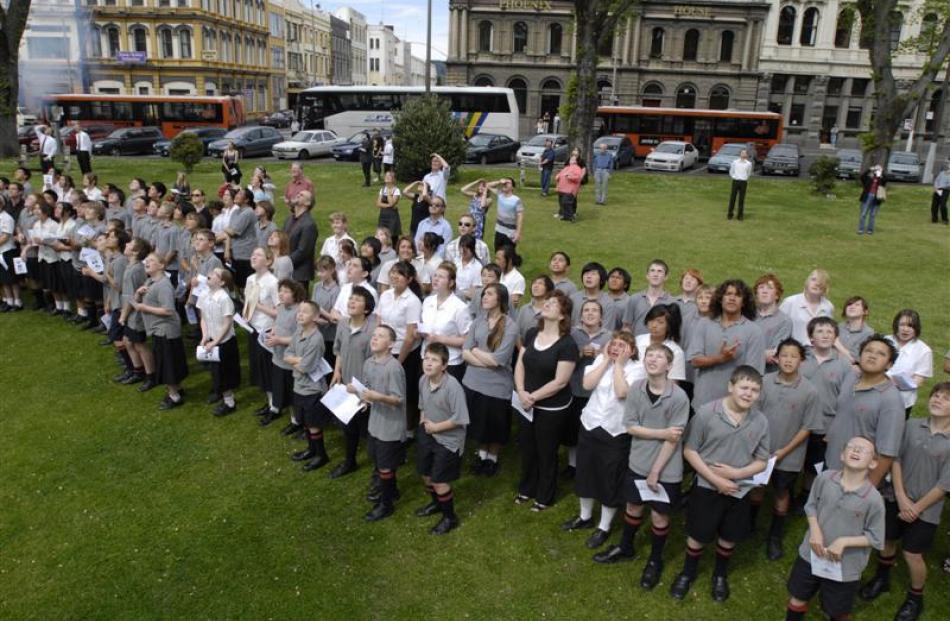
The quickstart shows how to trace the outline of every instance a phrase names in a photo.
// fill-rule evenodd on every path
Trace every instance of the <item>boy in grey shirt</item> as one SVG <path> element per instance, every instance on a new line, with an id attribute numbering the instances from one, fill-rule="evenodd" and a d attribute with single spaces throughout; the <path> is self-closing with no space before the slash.
<path id="1" fill-rule="evenodd" d="M 449 354 L 447 348 L 441 342 L 427 345 L 423 359 L 423 375 L 419 382 L 420 427 L 417 435 L 417 469 L 432 497 L 430 503 L 416 511 L 416 517 L 427 517 L 441 511 L 443 516 L 439 523 L 430 530 L 431 534 L 443 535 L 460 525 L 454 510 L 453 492 L 450 483 L 459 478 L 465 437 L 465 429 L 469 422 L 468 410 L 463 389 L 457 380 L 446 372 Z"/>
<path id="2" fill-rule="evenodd" d="M 809 602 L 820 591 L 823 611 L 832 619 L 849 618 L 861 574 L 868 562 L 870 548 L 882 549 L 884 541 L 884 502 L 868 475 L 876 466 L 876 455 L 873 443 L 865 437 L 850 437 L 839 457 L 843 470 L 826 470 L 815 480 L 806 507 L 809 529 L 802 541 L 788 580 L 789 599 L 787 604 L 786 621 L 804 621 Z M 815 575 L 813 563 L 820 559 L 834 563 L 841 571 L 841 580 Z"/>
<path id="3" fill-rule="evenodd" d="M 374 508 L 363 517 L 367 522 L 375 522 L 393 514 L 397 487 L 396 482 L 396 470 L 405 460 L 406 419 L 405 410 L 405 373 L 402 366 L 390 352 L 397 335 L 390 326 L 382 325 L 375 328 L 370 341 L 372 356 L 364 362 L 362 376 L 366 388 L 360 398 L 371 406 L 368 427 L 369 436 L 368 450 L 375 463 L 380 483 L 380 494 Z"/>
<path id="4" fill-rule="evenodd" d="M 315 377 L 317 370 L 324 355 L 324 343 L 316 322 L 319 310 L 313 302 L 303 301 L 297 307 L 297 327 L 284 354 L 284 361 L 293 367 L 293 378 L 294 406 L 297 411 L 297 417 L 307 429 L 308 446 L 306 450 L 296 452 L 291 458 L 295 461 L 309 460 L 303 467 L 303 471 L 313 471 L 326 465 L 330 461 L 325 449 L 323 431 L 332 415 L 319 400 L 326 389 L 325 377 Z"/>

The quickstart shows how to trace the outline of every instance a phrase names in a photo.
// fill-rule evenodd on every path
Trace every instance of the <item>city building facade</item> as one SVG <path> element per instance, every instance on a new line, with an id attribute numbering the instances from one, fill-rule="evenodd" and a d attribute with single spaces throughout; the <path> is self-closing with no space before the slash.
<path id="1" fill-rule="evenodd" d="M 88 23 L 88 18 L 83 7 L 72 0 L 46 0 L 41 3 L 33 3 L 28 22 L 20 43 L 19 66 L 21 102 L 29 109 L 39 110 L 41 96 L 52 93 L 82 93 L 88 88 L 88 77 L 85 71 L 83 41 L 89 33 L 82 25 Z"/>
<path id="2" fill-rule="evenodd" d="M 299 0 L 284 0 L 286 28 L 286 46 L 287 52 L 286 67 L 288 107 L 294 108 L 297 93 L 306 88 L 329 83 L 330 77 L 331 39 L 329 15 L 313 7 L 304 6 Z"/>
<path id="3" fill-rule="evenodd" d="M 349 7 L 343 7 L 336 10 L 334 15 L 348 23 L 350 36 L 351 60 L 350 64 L 351 70 L 351 85 L 367 85 L 368 53 L 367 46 L 368 28 L 365 16 L 361 13 Z"/>
<path id="4" fill-rule="evenodd" d="M 349 22 L 330 14 L 331 26 L 331 83 L 338 85 L 350 85 L 352 81 L 352 51 L 350 27 Z"/>

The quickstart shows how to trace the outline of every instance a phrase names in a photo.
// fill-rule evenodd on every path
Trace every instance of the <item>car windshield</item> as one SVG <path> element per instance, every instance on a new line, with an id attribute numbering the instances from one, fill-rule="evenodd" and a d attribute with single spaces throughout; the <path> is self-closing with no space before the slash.
<path id="1" fill-rule="evenodd" d="M 861 162 L 863 158 L 861 153 L 856 151 L 843 151 L 838 154 L 839 161 L 850 162 Z"/>
<path id="2" fill-rule="evenodd" d="M 895 164 L 904 165 L 918 165 L 919 161 L 915 154 L 892 154 L 890 159 L 891 163 Z"/>
<path id="3" fill-rule="evenodd" d="M 543 135 L 537 135 L 531 139 L 527 144 L 529 146 L 544 146 L 546 140 L 550 139 L 550 137 Z"/>
<path id="4" fill-rule="evenodd" d="M 774 156 L 783 157 L 794 157 L 798 154 L 795 149 L 787 147 L 778 147 L 771 150 L 770 155 Z"/>
<path id="5" fill-rule="evenodd" d="M 123 137 L 127 134 L 129 130 L 125 128 L 115 130 L 109 134 L 108 138 L 119 138 Z"/>
<path id="6" fill-rule="evenodd" d="M 615 150 L 619 147 L 620 139 L 616 138 L 607 138 L 605 139 L 601 139 L 595 142 L 594 146 L 598 148 L 601 144 L 605 144 L 609 150 Z"/>
<path id="7" fill-rule="evenodd" d="M 728 144 L 722 146 L 719 150 L 717 154 L 718 155 L 738 156 L 743 149 L 747 149 L 745 145 L 737 144 Z"/>
<path id="8" fill-rule="evenodd" d="M 222 138 L 229 139 L 235 139 L 243 137 L 249 130 L 245 128 L 239 128 L 230 131 Z"/>
<path id="9" fill-rule="evenodd" d="M 297 133 L 292 136 L 291 140 L 297 142 L 307 142 L 311 140 L 314 134 L 313 132 L 307 131 L 303 131 Z"/>
<path id="10" fill-rule="evenodd" d="M 351 143 L 361 143 L 363 140 L 365 135 L 364 132 L 357 132 L 349 137 L 347 141 Z"/>
<path id="11" fill-rule="evenodd" d="M 489 135 L 481 135 L 481 134 L 472 137 L 469 141 L 469 146 L 488 146 L 490 143 L 493 137 Z"/>
<path id="12" fill-rule="evenodd" d="M 661 143 L 656 149 L 656 153 L 661 153 L 682 154 L 684 150 L 684 146 L 682 145 L 666 143 Z"/>

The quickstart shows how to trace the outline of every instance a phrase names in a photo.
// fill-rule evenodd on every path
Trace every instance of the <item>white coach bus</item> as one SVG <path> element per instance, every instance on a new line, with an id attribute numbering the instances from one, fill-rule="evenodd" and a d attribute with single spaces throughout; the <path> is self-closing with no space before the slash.
<path id="1" fill-rule="evenodd" d="M 345 138 L 363 130 L 390 129 L 393 124 L 393 111 L 399 111 L 407 98 L 424 94 L 424 87 L 354 86 L 322 86 L 302 90 L 297 97 L 297 115 L 302 129 L 328 129 Z M 505 135 L 515 141 L 519 140 L 519 109 L 512 89 L 493 87 L 457 87 L 443 86 L 430 89 L 434 94 L 450 102 L 452 113 L 464 127 L 466 138 L 481 133 Z"/>

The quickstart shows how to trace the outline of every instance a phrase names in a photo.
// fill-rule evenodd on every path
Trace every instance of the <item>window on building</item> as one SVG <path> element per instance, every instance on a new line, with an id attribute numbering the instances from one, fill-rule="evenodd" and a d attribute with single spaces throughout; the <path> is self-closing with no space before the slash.
<path id="1" fill-rule="evenodd" d="M 191 31 L 186 28 L 181 28 L 178 33 L 180 58 L 188 59 L 192 57 L 192 46 Z"/>
<path id="2" fill-rule="evenodd" d="M 170 28 L 164 27 L 158 30 L 159 47 L 162 58 L 174 58 L 173 34 Z"/>
<path id="3" fill-rule="evenodd" d="M 527 47 L 528 39 L 528 28 L 526 23 L 519 21 L 514 24 L 513 31 L 513 51 L 516 53 L 523 53 Z"/>
<path id="4" fill-rule="evenodd" d="M 922 18 L 918 49 L 922 52 L 932 52 L 939 40 L 938 17 L 935 13 L 928 13 Z"/>
<path id="5" fill-rule="evenodd" d="M 27 37 L 27 48 L 30 59 L 60 59 L 68 56 L 68 39 L 61 37 L 52 37 L 45 36 L 41 37 Z"/>
<path id="6" fill-rule="evenodd" d="M 844 84 L 845 79 L 838 77 L 832 77 L 828 79 L 827 90 L 827 94 L 830 96 L 840 96 L 843 90 Z"/>
<path id="7" fill-rule="evenodd" d="M 645 107 L 659 107 L 662 105 L 663 87 L 657 83 L 650 83 L 644 87 L 641 100 L 641 105 Z"/>
<path id="8" fill-rule="evenodd" d="M 493 47 L 493 25 L 490 21 L 484 20 L 479 23 L 478 30 L 479 52 L 491 52 Z"/>
<path id="9" fill-rule="evenodd" d="M 817 38 L 819 19 L 820 16 L 818 8 L 812 7 L 805 10 L 802 21 L 802 27 L 800 35 L 800 44 L 804 46 L 814 47 Z"/>
<path id="10" fill-rule="evenodd" d="M 525 80 L 521 78 L 513 78 L 508 81 L 507 86 L 513 90 L 520 114 L 525 114 L 527 110 L 527 84 Z"/>
<path id="11" fill-rule="evenodd" d="M 100 27 L 93 27 L 90 37 L 89 46 L 89 55 L 94 58 L 102 57 L 102 33 Z"/>
<path id="12" fill-rule="evenodd" d="M 796 75 L 794 83 L 794 93 L 802 95 L 808 94 L 813 75 Z"/>
<path id="13" fill-rule="evenodd" d="M 695 108 L 696 98 L 696 88 L 691 85 L 682 85 L 677 90 L 676 94 L 675 107 L 689 109 Z"/>
<path id="14" fill-rule="evenodd" d="M 651 36 L 650 58 L 661 58 L 663 53 L 663 49 L 665 33 L 664 28 L 657 27 L 652 29 Z"/>
<path id="15" fill-rule="evenodd" d="M 610 36 L 606 36 L 599 42 L 598 49 L 598 56 L 606 58 L 613 58 L 614 52 L 614 45 L 615 37 L 612 33 Z"/>
<path id="16" fill-rule="evenodd" d="M 722 31 L 720 43 L 720 62 L 725 62 L 727 63 L 732 62 L 735 33 L 730 30 Z"/>
<path id="17" fill-rule="evenodd" d="M 785 6 L 780 11 L 778 28 L 776 41 L 780 45 L 791 45 L 794 31 L 797 14 L 796 9 L 790 6 Z"/>
<path id="18" fill-rule="evenodd" d="M 683 55 L 683 61 L 693 61 L 697 60 L 699 41 L 699 31 L 696 29 L 688 29 L 684 36 Z"/>
<path id="19" fill-rule="evenodd" d="M 118 26 L 108 26 L 105 30 L 108 48 L 109 57 L 115 58 L 120 49 L 120 39 Z"/>
<path id="20" fill-rule="evenodd" d="M 773 113 L 782 114 L 783 110 L 783 104 L 780 102 L 769 102 L 767 109 L 768 111 Z"/>
<path id="21" fill-rule="evenodd" d="M 171 4 L 171 0 L 158 0 L 158 6 L 161 7 L 169 7 Z"/>
<path id="22" fill-rule="evenodd" d="M 890 48 L 892 51 L 897 49 L 900 42 L 902 30 L 903 16 L 901 12 L 897 11 L 892 11 L 889 16 L 889 36 Z"/>
<path id="23" fill-rule="evenodd" d="M 860 106 L 853 106 L 848 108 L 848 111 L 846 117 L 846 127 L 852 129 L 859 129 L 862 125 L 862 120 L 863 108 Z"/>
<path id="24" fill-rule="evenodd" d="M 610 105 L 613 103 L 614 95 L 614 90 L 610 80 L 602 78 L 597 81 L 597 88 L 600 105 Z"/>
<path id="25" fill-rule="evenodd" d="M 855 10 L 851 7 L 846 7 L 838 12 L 836 27 L 834 44 L 836 48 L 843 48 L 845 49 L 850 47 L 851 37 L 855 20 Z"/>
<path id="26" fill-rule="evenodd" d="M 785 74 L 773 74 L 770 85 L 770 93 L 777 94 L 783 94 L 786 92 L 789 76 Z"/>
<path id="27" fill-rule="evenodd" d="M 789 118 L 789 126 L 800 126 L 803 124 L 805 111 L 805 104 L 796 103 L 791 106 Z"/>
<path id="28" fill-rule="evenodd" d="M 487 76 L 480 76 L 474 81 L 475 86 L 482 87 L 490 87 L 494 86 L 494 81 L 491 77 Z"/>
<path id="29" fill-rule="evenodd" d="M 145 5 L 145 1 L 143 0 L 129 0 L 129 5 L 132 6 L 143 6 Z"/>
<path id="30" fill-rule="evenodd" d="M 728 88 L 722 85 L 718 85 L 711 89 L 709 97 L 709 109 L 724 110 L 729 107 L 730 94 Z"/>
<path id="31" fill-rule="evenodd" d="M 866 95 L 867 89 L 869 83 L 869 79 L 856 78 L 852 79 L 851 92 L 851 97 L 863 97 Z"/>
<path id="32" fill-rule="evenodd" d="M 130 32 L 132 40 L 132 47 L 133 51 L 142 52 L 147 52 L 147 32 L 145 28 L 141 26 L 137 26 L 132 28 Z"/>
<path id="33" fill-rule="evenodd" d="M 557 55 L 561 54 L 562 48 L 562 38 L 563 30 L 560 24 L 555 23 L 550 25 L 548 28 L 548 54 Z"/>

